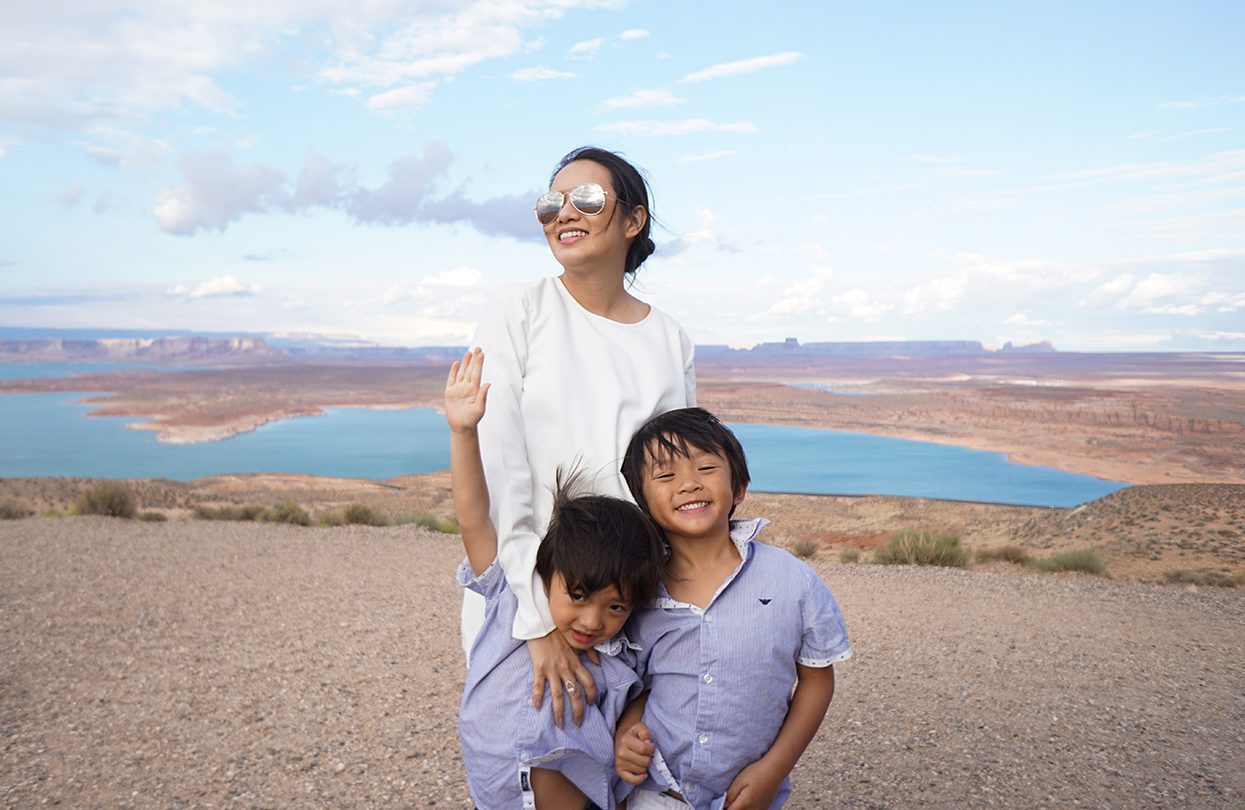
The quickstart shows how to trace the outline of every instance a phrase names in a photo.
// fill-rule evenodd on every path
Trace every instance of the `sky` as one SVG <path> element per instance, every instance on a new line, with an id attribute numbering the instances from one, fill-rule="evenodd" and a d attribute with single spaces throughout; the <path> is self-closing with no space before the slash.
<path id="1" fill-rule="evenodd" d="M 1245 351 L 1245 2 L 1184 2 L 691 2 L 684 0 L 129 0 L 0 1 L 0 326 L 314 334 L 408 346 L 465 344 L 483 303 L 499 286 L 558 274 L 531 207 L 561 155 L 585 143 L 620 151 L 648 173 L 659 250 L 639 271 L 633 292 L 678 319 L 697 343 L 749 346 L 762 341 L 979 340 L 988 346 L 1049 340 L 1062 351 Z"/>

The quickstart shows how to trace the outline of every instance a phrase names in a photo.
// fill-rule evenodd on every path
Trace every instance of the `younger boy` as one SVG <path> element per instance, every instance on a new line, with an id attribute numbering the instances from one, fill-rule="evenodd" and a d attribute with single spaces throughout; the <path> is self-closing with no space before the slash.
<path id="1" fill-rule="evenodd" d="M 623 780 L 639 786 L 628 800 L 628 810 L 656 807 L 691 807 L 697 810 L 781 807 L 790 791 L 789 773 L 817 731 L 834 694 L 833 664 L 851 655 L 842 615 L 832 595 L 814 570 L 785 551 L 755 541 L 766 520 L 730 520 L 744 497 L 749 480 L 745 454 L 733 433 L 705 410 L 690 407 L 654 417 L 635 434 L 626 452 L 622 472 L 635 499 L 664 532 L 670 546 L 666 580 L 651 608 L 636 612 L 627 631 L 640 648 L 640 669 L 649 693 L 632 704 L 620 719 L 616 736 L 616 767 Z"/>
<path id="2" fill-rule="evenodd" d="M 619 634 L 634 605 L 651 600 L 662 577 L 664 551 L 658 530 L 633 503 L 601 496 L 570 497 L 561 483 L 548 529 L 537 552 L 536 568 L 547 590 L 555 629 L 577 651 L 596 684 L 597 700 L 585 707 L 582 724 L 558 728 L 550 711 L 532 708 L 530 659 L 523 642 L 510 636 L 517 603 L 496 560 L 497 537 L 489 516 L 489 499 L 479 452 L 477 426 L 485 411 L 488 386 L 479 384 L 484 355 L 477 349 L 451 368 L 445 391 L 445 414 L 451 429 L 451 476 L 453 497 L 467 558 L 456 573 L 459 583 L 486 598 L 485 624 L 474 642 L 459 717 L 459 732 L 471 798 L 481 810 L 553 809 L 594 807 L 614 808 L 617 783 L 613 770 L 613 736 L 618 715 L 639 690 L 631 646 Z M 578 686 L 569 681 L 567 693 Z"/>

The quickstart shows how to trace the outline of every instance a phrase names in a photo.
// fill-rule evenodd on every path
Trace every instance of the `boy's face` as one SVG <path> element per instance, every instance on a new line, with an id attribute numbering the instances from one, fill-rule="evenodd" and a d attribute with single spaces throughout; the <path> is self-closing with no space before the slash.
<path id="1" fill-rule="evenodd" d="M 562 633 L 573 648 L 583 651 L 612 638 L 619 633 L 632 611 L 632 604 L 622 598 L 616 587 L 612 586 L 589 593 L 581 590 L 569 590 L 562 575 L 555 571 L 552 578 L 549 599 L 551 613 L 558 632 Z"/>
<path id="2" fill-rule="evenodd" d="M 643 493 L 653 519 L 664 531 L 671 542 L 709 536 L 728 536 L 729 520 L 732 509 L 744 500 L 744 492 L 734 493 L 732 489 L 732 472 L 728 461 L 720 454 L 688 445 L 689 456 L 656 457 L 650 454 L 642 481 Z"/>

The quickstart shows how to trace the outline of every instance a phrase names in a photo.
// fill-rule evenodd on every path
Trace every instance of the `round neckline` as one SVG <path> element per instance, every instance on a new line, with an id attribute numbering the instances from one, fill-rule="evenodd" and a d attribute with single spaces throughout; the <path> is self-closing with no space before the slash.
<path id="1" fill-rule="evenodd" d="M 636 322 L 628 322 L 616 320 L 593 312 L 582 305 L 569 290 L 560 276 L 556 276 L 552 278 L 562 295 L 584 314 L 592 318 L 620 327 L 636 327 L 644 324 L 653 317 L 654 307 L 646 302 L 641 302 L 649 308 L 647 314 Z"/>

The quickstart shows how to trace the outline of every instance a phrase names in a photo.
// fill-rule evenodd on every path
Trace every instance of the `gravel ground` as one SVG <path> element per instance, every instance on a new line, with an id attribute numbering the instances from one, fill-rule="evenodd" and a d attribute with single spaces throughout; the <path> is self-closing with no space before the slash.
<path id="1" fill-rule="evenodd" d="M 457 539 L 414 527 L 310 529 L 276 525 L 193 522 L 148 523 L 80 518 L 0 521 L 0 803 L 11 808 L 48 804 L 76 807 L 468 807 L 453 720 L 464 673 L 457 638 L 458 594 L 450 575 L 461 553 Z M 792 807 L 1029 806 L 1047 805 L 1240 807 L 1245 801 L 1245 687 L 1240 655 L 1245 646 L 1245 599 L 1239 594 L 1113 583 L 1080 576 L 1015 575 L 815 562 L 842 603 L 855 649 L 854 660 L 838 667 L 839 690 L 824 726 L 796 770 Z"/>

